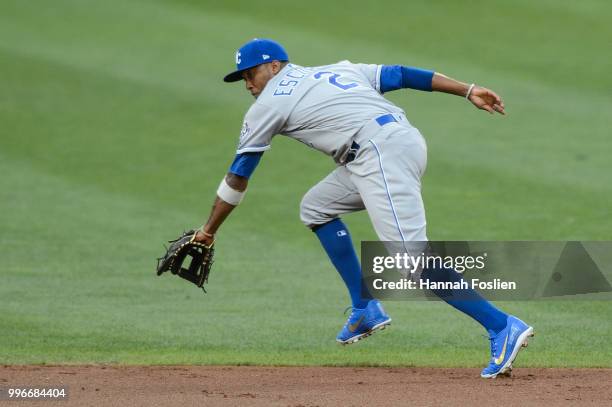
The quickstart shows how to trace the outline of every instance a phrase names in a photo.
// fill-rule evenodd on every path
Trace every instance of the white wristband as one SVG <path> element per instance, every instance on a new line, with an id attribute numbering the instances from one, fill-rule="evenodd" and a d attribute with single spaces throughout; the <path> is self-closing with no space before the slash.
<path id="1" fill-rule="evenodd" d="M 471 85 L 470 85 L 465 97 L 467 101 L 468 99 L 469 101 L 469 98 L 475 85 L 473 82 Z"/>
<path id="2" fill-rule="evenodd" d="M 219 186 L 217 191 L 217 195 L 224 201 L 232 205 L 237 206 L 242 200 L 246 191 L 241 192 L 234 189 L 230 186 L 229 186 L 226 181 L 224 177 Z"/>

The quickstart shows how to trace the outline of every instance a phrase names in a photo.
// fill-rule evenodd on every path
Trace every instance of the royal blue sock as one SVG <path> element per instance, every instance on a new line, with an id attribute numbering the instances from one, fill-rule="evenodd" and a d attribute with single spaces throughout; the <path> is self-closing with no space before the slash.
<path id="1" fill-rule="evenodd" d="M 477 321 L 490 333 L 497 333 L 506 327 L 507 319 L 508 315 L 497 308 L 473 289 L 469 288 L 464 288 L 460 289 L 436 289 L 431 291 L 450 305 L 468 315 Z M 457 282 L 464 281 L 459 273 L 450 268 L 435 268 L 424 270 L 420 278 L 432 282 Z"/>
<path id="2" fill-rule="evenodd" d="M 342 278 L 349 292 L 352 302 L 353 308 L 366 308 L 369 299 L 362 298 L 361 293 L 362 276 L 360 264 L 347 228 L 339 218 L 337 218 L 329 222 L 313 229 L 330 259 Z"/>

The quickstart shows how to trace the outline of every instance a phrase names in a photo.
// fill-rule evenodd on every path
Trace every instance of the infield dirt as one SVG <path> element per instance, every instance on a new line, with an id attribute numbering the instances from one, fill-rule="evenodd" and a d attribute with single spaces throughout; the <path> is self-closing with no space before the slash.
<path id="1" fill-rule="evenodd" d="M 0 367 L 0 389 L 15 386 L 68 386 L 69 399 L 62 402 L 52 403 L 63 406 L 226 406 L 354 406 L 375 405 L 379 406 L 418 405 L 480 405 L 495 400 L 497 405 L 601 405 L 612 406 L 612 369 L 550 369 L 516 368 L 512 377 L 487 380 L 479 378 L 479 369 L 407 368 L 275 367 L 169 366 L 5 366 Z M 0 401 L 0 405 L 41 405 L 41 401 Z"/>

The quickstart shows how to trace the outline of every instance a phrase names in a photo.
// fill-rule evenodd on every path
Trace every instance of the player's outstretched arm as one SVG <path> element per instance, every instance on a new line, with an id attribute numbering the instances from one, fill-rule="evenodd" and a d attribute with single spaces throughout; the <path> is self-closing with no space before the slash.
<path id="1" fill-rule="evenodd" d="M 218 229 L 232 211 L 242 200 L 247 189 L 249 177 L 252 175 L 264 152 L 237 153 L 227 174 L 223 179 L 219 186 L 214 204 L 207 222 L 197 234 L 195 240 L 210 245 L 214 240 L 214 236 Z"/>
<path id="2" fill-rule="evenodd" d="M 432 83 L 432 90 L 456 95 L 465 97 L 474 105 L 478 108 L 493 114 L 497 112 L 501 114 L 505 114 L 505 107 L 503 101 L 496 93 L 489 89 L 477 85 L 464 83 L 451 78 L 437 72 L 433 74 Z"/>
<path id="3" fill-rule="evenodd" d="M 209 245 L 214 242 L 214 236 L 218 229 L 232 211 L 238 204 L 235 200 L 236 198 L 231 196 L 233 192 L 229 191 L 229 197 L 226 196 L 226 199 L 233 202 L 234 204 L 228 202 L 218 195 L 215 200 L 209 217 L 206 223 L 202 228 L 202 230 L 198 231 L 195 240 Z M 246 191 L 248 184 L 248 178 L 237 175 L 230 172 L 225 176 L 225 186 L 220 187 L 219 192 L 225 187 L 226 192 L 221 192 L 222 195 L 227 193 L 227 186 L 238 193 L 243 193 Z"/>

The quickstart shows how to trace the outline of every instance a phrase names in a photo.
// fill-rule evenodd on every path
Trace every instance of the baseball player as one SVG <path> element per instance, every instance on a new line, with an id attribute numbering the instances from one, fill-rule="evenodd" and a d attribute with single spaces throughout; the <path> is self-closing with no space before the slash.
<path id="1" fill-rule="evenodd" d="M 427 241 L 425 212 L 421 194 L 421 178 L 425 170 L 427 158 L 425 140 L 417 129 L 410 124 L 403 110 L 383 97 L 384 93 L 403 88 L 449 93 L 463 97 L 477 107 L 490 113 L 504 114 L 504 104 L 498 95 L 489 89 L 473 84 L 465 84 L 433 71 L 398 65 L 376 65 L 353 63 L 346 61 L 320 67 L 305 67 L 289 63 L 288 54 L 280 44 L 268 39 L 255 39 L 241 46 L 236 53 L 236 70 L 224 77 L 225 82 L 244 81 L 246 88 L 256 100 L 245 115 L 235 158 L 227 174 L 221 181 L 210 217 L 197 234 L 196 240 L 211 246 L 220 226 L 233 209 L 243 200 L 249 179 L 265 151 L 270 149 L 273 136 L 279 134 L 295 139 L 333 158 L 337 165 L 336 169 L 309 190 L 301 201 L 300 214 L 302 222 L 314 232 L 346 285 L 352 301 L 352 312 L 336 339 L 341 344 L 353 343 L 392 323 L 379 301 L 361 297 L 361 268 L 347 228 L 340 218 L 342 214 L 366 209 L 380 241 L 404 242 Z M 518 352 L 532 334 L 534 329 L 517 318 L 501 311 L 473 290 L 461 290 L 460 296 L 438 294 L 448 303 L 476 320 L 487 330 L 491 344 L 491 360 L 480 376 L 487 378 L 508 373 Z M 450 281 L 461 278 L 455 271 L 448 270 L 423 270 L 422 274 L 431 280 Z"/>

